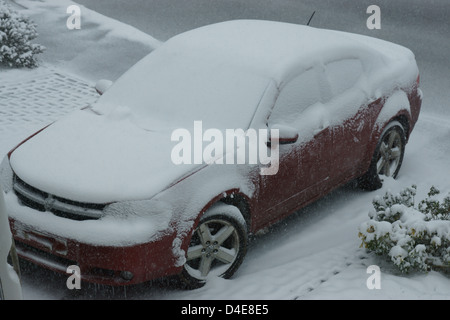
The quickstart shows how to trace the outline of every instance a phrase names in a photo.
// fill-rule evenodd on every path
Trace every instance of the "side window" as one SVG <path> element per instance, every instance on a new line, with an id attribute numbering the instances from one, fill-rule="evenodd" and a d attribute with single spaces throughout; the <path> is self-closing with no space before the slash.
<path id="1" fill-rule="evenodd" d="M 331 62 L 326 65 L 325 74 L 330 86 L 331 90 L 332 96 L 335 97 L 341 94 L 350 89 L 354 86 L 361 76 L 363 72 L 362 63 L 357 59 L 345 59 Z"/>
<path id="2" fill-rule="evenodd" d="M 300 114 L 308 107 L 320 101 L 320 89 L 317 83 L 317 77 L 314 69 L 309 69 L 297 77 L 292 80 L 281 90 L 270 117 L 270 122 L 275 123 L 283 123 L 288 124 L 293 123 L 298 119 Z"/>

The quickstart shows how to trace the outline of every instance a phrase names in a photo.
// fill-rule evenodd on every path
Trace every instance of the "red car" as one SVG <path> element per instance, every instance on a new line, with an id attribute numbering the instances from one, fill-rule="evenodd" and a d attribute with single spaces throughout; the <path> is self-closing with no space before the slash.
<path id="1" fill-rule="evenodd" d="M 179 275 L 188 288 L 202 286 L 210 276 L 231 277 L 243 261 L 247 248 L 248 236 L 274 223 L 355 178 L 363 188 L 372 190 L 380 187 L 385 177 L 397 177 L 403 158 L 405 147 L 419 115 L 421 104 L 418 69 L 413 53 L 404 47 L 370 37 L 285 23 L 250 20 L 241 20 L 220 23 L 193 30 L 172 38 L 133 67 L 100 96 L 98 101 L 55 122 L 23 142 L 6 156 L 0 169 L 11 224 L 19 256 L 50 269 L 65 272 L 70 265 L 79 265 L 82 280 L 114 285 L 134 284 L 170 275 Z M 243 146 L 233 142 L 246 140 Z"/>

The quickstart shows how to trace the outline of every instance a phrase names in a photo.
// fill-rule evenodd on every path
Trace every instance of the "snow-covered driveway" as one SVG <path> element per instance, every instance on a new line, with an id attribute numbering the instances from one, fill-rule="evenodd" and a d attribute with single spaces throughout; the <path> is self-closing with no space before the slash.
<path id="1" fill-rule="evenodd" d="M 94 101 L 98 96 L 93 84 L 74 75 L 52 67 L 41 66 L 38 70 L 0 70 L 4 78 L 0 84 L 0 134 L 3 138 L 0 144 L 0 153 L 4 154 L 22 140 L 37 130 L 71 112 Z M 8 138 L 12 136 L 16 138 Z"/>
<path id="2" fill-rule="evenodd" d="M 37 72 L 17 71 L 16 76 L 4 80 L 0 85 L 0 95 L 2 98 L 0 101 L 0 127 L 17 129 L 16 128 L 31 124 L 42 125 L 58 119 L 69 112 L 79 108 L 95 100 L 98 96 L 92 84 L 77 77 L 53 68 L 45 67 L 41 67 Z"/>

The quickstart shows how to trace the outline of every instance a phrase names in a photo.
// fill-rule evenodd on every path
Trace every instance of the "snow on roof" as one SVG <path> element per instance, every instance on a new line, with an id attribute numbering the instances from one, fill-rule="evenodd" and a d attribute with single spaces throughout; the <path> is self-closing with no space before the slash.
<path id="1" fill-rule="evenodd" d="M 184 55 L 191 55 L 205 59 L 218 59 L 224 64 L 229 64 L 246 68 L 261 75 L 267 76 L 279 83 L 291 75 L 295 75 L 313 65 L 341 58 L 350 58 L 354 57 L 370 61 L 370 65 L 379 64 L 385 64 L 389 58 L 380 56 L 381 51 L 390 48 L 390 52 L 401 53 L 394 56 L 398 58 L 404 58 L 406 52 L 410 53 L 408 49 L 395 45 L 385 41 L 348 33 L 316 28 L 288 23 L 257 20 L 233 20 L 197 28 L 174 37 L 166 42 L 164 49 Z M 374 40 L 374 44 L 370 44 L 372 39 Z"/>
<path id="2" fill-rule="evenodd" d="M 106 114 L 113 110 L 113 105 L 126 107 L 143 122 L 142 126 L 148 128 L 156 128 L 158 123 L 165 123 L 164 128 L 185 126 L 201 117 L 204 123 L 216 128 L 242 127 L 247 128 L 257 108 L 266 89 L 273 84 L 279 89 L 302 72 L 315 66 L 318 71 L 328 62 L 343 59 L 359 59 L 363 66 L 363 75 L 357 85 L 371 100 L 390 94 L 397 88 L 406 87 L 417 78 L 418 71 L 414 56 L 410 50 L 386 41 L 354 34 L 280 22 L 253 20 L 234 20 L 198 28 L 173 37 L 134 66 L 119 79 L 95 104 L 94 109 L 101 114 Z M 240 118 L 234 117 L 239 112 Z"/>

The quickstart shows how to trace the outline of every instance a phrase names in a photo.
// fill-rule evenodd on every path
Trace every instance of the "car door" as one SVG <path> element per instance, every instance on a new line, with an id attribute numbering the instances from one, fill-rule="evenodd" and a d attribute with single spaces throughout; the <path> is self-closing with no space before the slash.
<path id="1" fill-rule="evenodd" d="M 363 74 L 363 65 L 359 59 L 352 58 L 332 61 L 326 64 L 324 71 L 324 77 L 328 83 L 331 92 L 329 101 L 324 104 L 329 112 L 330 118 L 334 121 L 330 126 L 333 142 L 330 150 L 332 161 L 330 169 L 330 178 L 335 186 L 347 181 L 358 175 L 362 158 L 365 153 L 366 143 L 371 132 L 371 128 L 373 124 L 370 115 L 370 111 L 367 107 L 367 94 L 357 86 Z"/>
<path id="2" fill-rule="evenodd" d="M 312 199 L 317 197 L 322 187 L 323 182 L 327 180 L 330 160 L 329 148 L 332 141 L 331 133 L 326 124 L 326 119 L 321 102 L 321 92 L 318 82 L 316 69 L 309 69 L 296 77 L 281 89 L 267 122 L 268 128 L 274 128 L 278 126 L 285 126 L 298 132 L 298 141 L 279 145 L 279 163 L 278 172 L 273 175 L 260 175 L 259 187 L 257 191 L 258 207 L 264 209 L 255 213 L 255 223 L 258 228 L 274 222 L 292 212 Z"/>

